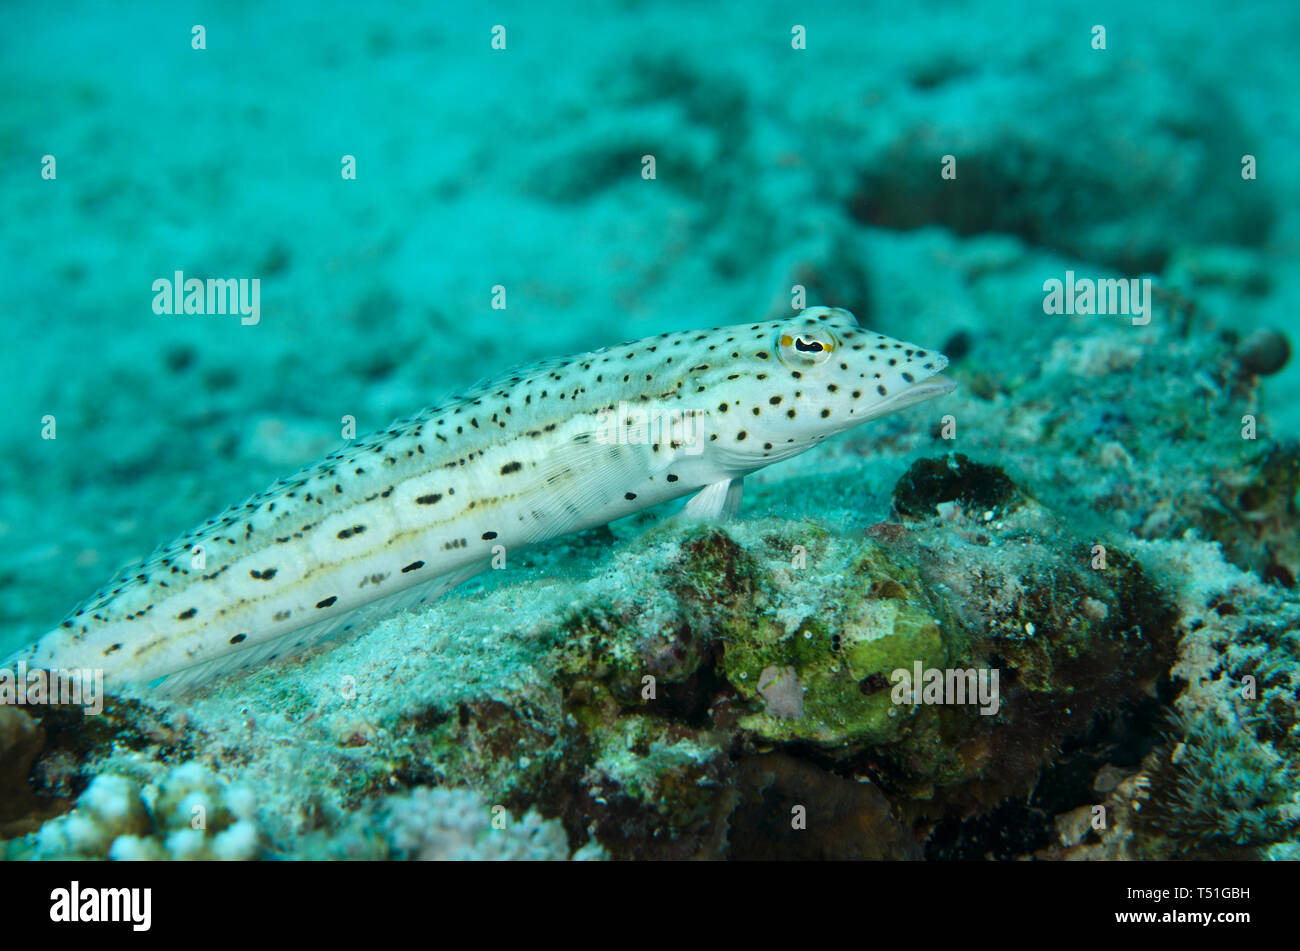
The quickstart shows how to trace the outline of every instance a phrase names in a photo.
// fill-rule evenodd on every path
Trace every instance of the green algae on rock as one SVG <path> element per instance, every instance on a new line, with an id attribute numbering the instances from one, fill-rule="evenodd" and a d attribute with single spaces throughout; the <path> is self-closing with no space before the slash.
<path id="1" fill-rule="evenodd" d="M 892 562 L 880 547 L 868 541 L 844 571 L 845 584 L 791 631 L 767 626 L 744 631 L 729 631 L 723 638 L 722 673 L 740 696 L 763 707 L 741 720 L 741 726 L 768 740 L 786 743 L 802 740 L 840 751 L 894 742 L 917 728 L 910 720 L 924 708 L 914 708 L 904 717 L 890 695 L 891 673 L 919 661 L 926 667 L 946 667 L 949 650 L 933 612 L 922 593 L 914 572 Z M 771 670 L 789 670 L 802 696 L 798 718 L 776 709 L 763 688 Z M 912 581 L 911 592 L 900 579 Z"/>

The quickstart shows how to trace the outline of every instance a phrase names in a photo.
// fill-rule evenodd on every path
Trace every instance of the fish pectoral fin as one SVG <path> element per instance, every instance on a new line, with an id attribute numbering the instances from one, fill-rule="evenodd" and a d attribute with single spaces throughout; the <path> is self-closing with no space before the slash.
<path id="1" fill-rule="evenodd" d="M 691 519 L 726 520 L 734 516 L 739 510 L 743 492 L 743 476 L 709 484 L 688 501 L 683 511 L 684 516 Z"/>
<path id="2" fill-rule="evenodd" d="M 627 493 L 644 482 L 656 465 L 649 438 L 631 442 L 610 442 L 597 431 L 579 433 L 548 453 L 545 465 L 537 472 L 527 506 L 532 522 L 525 530 L 525 541 L 530 544 L 546 541 L 592 523 L 590 515 L 621 499 L 628 498 Z"/>

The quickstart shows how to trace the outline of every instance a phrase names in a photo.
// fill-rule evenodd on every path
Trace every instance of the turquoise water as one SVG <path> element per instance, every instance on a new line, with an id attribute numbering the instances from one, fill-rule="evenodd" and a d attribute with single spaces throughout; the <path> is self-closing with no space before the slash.
<path id="1" fill-rule="evenodd" d="M 544 11 L 505 2 L 482 14 L 423 4 L 131 5 L 11 3 L 0 14 L 0 260 L 8 293 L 0 441 L 0 657 L 38 638 L 123 564 L 343 444 L 346 417 L 361 435 L 509 366 L 671 331 L 774 319 L 790 312 L 796 284 L 810 303 L 847 307 L 870 329 L 950 352 L 962 402 L 950 404 L 970 458 L 1006 468 L 1025 491 L 1088 537 L 1118 531 L 1171 595 L 1186 638 L 1212 590 L 1250 591 L 1236 610 L 1289 618 L 1296 560 L 1294 487 L 1252 453 L 1293 445 L 1300 377 L 1292 363 L 1243 383 L 1239 342 L 1263 327 L 1289 332 L 1300 300 L 1296 150 L 1300 14 L 1294 4 L 919 3 L 703 4 L 605 2 Z M 892 489 L 912 462 L 954 448 L 927 435 L 941 414 L 916 411 L 767 470 L 750 484 L 748 519 L 808 520 L 855 538 L 898 515 Z M 1192 325 L 1159 308 L 1146 334 L 1123 319 L 1043 314 L 1044 283 L 1070 271 L 1102 278 L 1143 278 L 1197 303 Z M 553 574 L 578 584 L 650 523 L 544 549 L 520 579 L 482 582 L 495 597 L 535 602 L 538 628 L 556 629 L 575 593 L 547 594 Z M 158 314 L 156 281 L 189 278 L 258 282 L 257 314 Z M 1230 486 L 1291 485 L 1244 539 L 1210 518 L 1206 471 Z M 1130 776 L 1158 740 L 1160 711 L 1151 711 L 1120 770 Z M 1176 707 L 1171 653 L 1152 672 L 1163 708 Z M 558 813 L 523 779 L 510 805 Z M 453 600 L 443 615 L 469 625 L 484 606 Z M 1259 440 L 1244 448 L 1237 432 L 1245 412 L 1260 417 Z M 505 691 L 519 672 L 503 662 L 492 689 Z M 423 685 L 384 715 L 406 717 Z M 1190 403 L 1201 375 L 1211 403 Z M 554 663 L 524 650 L 516 664 Z"/>

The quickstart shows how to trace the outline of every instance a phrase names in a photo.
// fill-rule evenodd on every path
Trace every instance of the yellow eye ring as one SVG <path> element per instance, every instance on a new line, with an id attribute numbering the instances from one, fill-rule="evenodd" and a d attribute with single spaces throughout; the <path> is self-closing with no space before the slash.
<path id="1" fill-rule="evenodd" d="M 826 362 L 839 343 L 838 339 L 826 327 L 813 329 L 778 333 L 776 351 L 781 362 L 788 366 L 802 368 L 817 366 Z"/>

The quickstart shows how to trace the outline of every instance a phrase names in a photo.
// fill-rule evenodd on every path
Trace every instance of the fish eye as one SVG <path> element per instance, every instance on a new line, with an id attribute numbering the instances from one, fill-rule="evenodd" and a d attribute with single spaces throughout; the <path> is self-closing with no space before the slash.
<path id="1" fill-rule="evenodd" d="M 776 348 L 779 359 L 788 366 L 799 368 L 813 367 L 826 362 L 839 343 L 835 335 L 825 328 L 806 328 L 795 331 L 783 331 L 778 333 Z"/>

